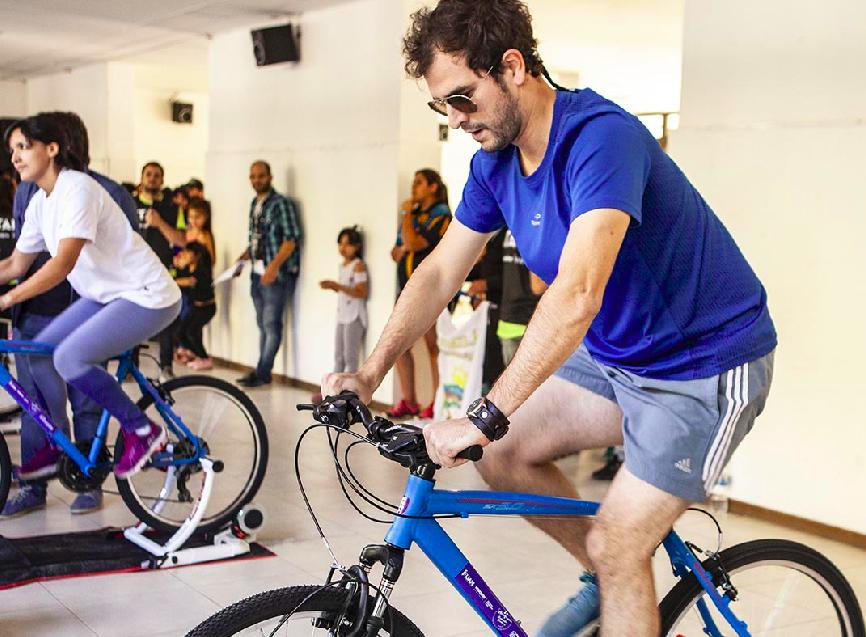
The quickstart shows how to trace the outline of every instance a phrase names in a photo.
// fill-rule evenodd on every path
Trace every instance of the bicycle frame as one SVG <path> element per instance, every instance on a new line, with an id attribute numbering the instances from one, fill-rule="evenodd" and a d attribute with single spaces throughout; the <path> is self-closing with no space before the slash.
<path id="1" fill-rule="evenodd" d="M 406 517 L 396 517 L 384 540 L 391 545 L 408 551 L 414 542 L 491 629 L 494 633 L 503 637 L 527 637 L 526 631 L 506 608 L 433 516 L 453 514 L 465 518 L 471 515 L 549 515 L 582 517 L 596 515 L 599 503 L 564 498 L 515 493 L 483 491 L 452 491 L 436 490 L 432 481 L 410 475 L 399 512 Z M 730 607 L 730 600 L 718 592 L 711 576 L 683 540 L 672 530 L 663 541 L 675 574 L 680 577 L 693 573 L 719 612 L 740 637 L 750 636 L 747 626 L 735 616 Z M 712 637 L 723 637 L 702 598 L 696 604 L 705 624 L 705 632 Z"/>
<path id="2" fill-rule="evenodd" d="M 96 433 L 86 456 L 52 420 L 35 398 L 26 392 L 5 366 L 0 362 L 0 385 L 34 420 L 45 432 L 48 437 L 68 456 L 73 459 L 85 475 L 92 475 L 97 468 L 104 468 L 105 464 L 100 465 L 98 461 L 100 454 L 105 446 L 110 416 L 104 409 Z M 153 456 L 152 464 L 158 467 L 177 466 L 196 462 L 206 454 L 197 436 L 193 435 L 171 408 L 161 394 L 132 362 L 131 352 L 125 352 L 116 358 L 119 362 L 115 378 L 120 384 L 129 374 L 134 378 L 143 394 L 151 396 L 157 409 L 173 433 L 194 443 L 195 452 L 190 458 L 176 459 L 169 452 L 159 452 Z M 11 353 L 30 356 L 51 356 L 54 350 L 53 346 L 33 341 L 17 340 L 0 340 L 0 353 Z"/>

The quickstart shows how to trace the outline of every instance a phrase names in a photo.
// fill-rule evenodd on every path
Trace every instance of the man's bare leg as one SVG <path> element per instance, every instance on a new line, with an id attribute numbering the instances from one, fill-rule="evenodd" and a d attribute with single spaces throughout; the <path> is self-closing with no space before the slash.
<path id="1" fill-rule="evenodd" d="M 424 337 L 429 357 L 431 368 L 431 375 L 434 398 L 440 382 L 438 363 L 438 358 L 439 352 L 437 338 L 436 326 L 435 324 L 426 332 Z"/>
<path id="2" fill-rule="evenodd" d="M 397 359 L 395 365 L 398 377 L 402 399 L 411 404 L 417 405 L 417 399 L 414 378 L 414 359 L 410 350 L 401 354 Z"/>
<path id="3" fill-rule="evenodd" d="M 689 505 L 688 501 L 666 493 L 634 476 L 627 468 L 623 467 L 618 473 L 602 504 L 588 537 L 589 556 L 598 578 L 601 595 L 601 637 L 657 637 L 660 627 L 651 562 L 653 554 L 674 523 Z"/>
<path id="4" fill-rule="evenodd" d="M 503 439 L 486 447 L 483 460 L 476 465 L 485 481 L 494 489 L 575 498 L 580 497 L 572 482 L 553 464 L 553 460 L 576 453 L 581 450 L 622 444 L 621 411 L 616 404 L 575 384 L 553 375 L 545 381 L 524 404 L 511 417 L 511 429 Z M 570 520 L 537 518 L 531 516 L 526 519 L 554 538 L 588 569 L 590 565 L 586 548 L 586 540 L 592 521 L 579 519 Z"/>

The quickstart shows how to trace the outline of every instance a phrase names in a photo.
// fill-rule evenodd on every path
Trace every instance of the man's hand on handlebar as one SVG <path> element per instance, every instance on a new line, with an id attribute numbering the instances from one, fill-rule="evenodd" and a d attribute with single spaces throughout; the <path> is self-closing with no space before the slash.
<path id="1" fill-rule="evenodd" d="M 423 428 L 423 433 L 426 441 L 427 453 L 432 461 L 444 468 L 453 468 L 466 462 L 467 460 L 456 457 L 458 453 L 474 445 L 486 446 L 491 441 L 467 418 L 462 418 L 431 423 Z"/>
<path id="2" fill-rule="evenodd" d="M 364 405 L 368 405 L 372 399 L 372 394 L 375 387 L 362 376 L 357 373 L 328 373 L 323 377 L 321 385 L 321 393 L 323 396 L 336 395 L 343 391 L 350 391 L 356 393 Z"/>

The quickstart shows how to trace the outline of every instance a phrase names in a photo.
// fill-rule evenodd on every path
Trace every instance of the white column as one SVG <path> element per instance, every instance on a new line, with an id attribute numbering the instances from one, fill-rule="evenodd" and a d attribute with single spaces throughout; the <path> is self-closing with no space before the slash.
<path id="1" fill-rule="evenodd" d="M 866 5 L 860 0 L 831 0 L 820 4 L 804 0 L 781 0 L 712 2 L 689 0 L 686 5 L 681 126 L 672 136 L 671 153 L 730 230 L 768 290 L 770 307 L 779 335 L 775 380 L 767 409 L 733 461 L 733 497 L 754 504 L 866 533 L 866 511 L 856 496 L 866 491 L 862 434 L 866 423 L 861 404 L 864 385 L 861 362 L 866 351 L 866 277 L 863 266 L 863 238 L 866 233 L 866 180 L 862 177 L 866 147 L 866 76 L 861 65 L 866 56 Z"/>

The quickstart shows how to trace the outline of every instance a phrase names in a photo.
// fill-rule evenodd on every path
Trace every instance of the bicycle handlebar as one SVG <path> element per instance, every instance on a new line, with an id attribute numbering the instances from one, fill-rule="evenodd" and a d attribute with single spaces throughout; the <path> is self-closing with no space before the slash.
<path id="1" fill-rule="evenodd" d="M 368 434 L 367 438 L 376 445 L 381 455 L 406 467 L 423 477 L 430 477 L 440 467 L 431 461 L 427 453 L 426 444 L 421 427 L 406 423 L 394 423 L 380 416 L 373 417 L 368 409 L 353 392 L 344 391 L 337 395 L 325 397 L 319 404 L 296 404 L 297 411 L 312 411 L 316 421 L 348 430 L 352 424 L 359 422 L 363 424 Z M 483 457 L 483 448 L 479 445 L 473 445 L 457 454 L 457 457 L 475 462 Z"/>

